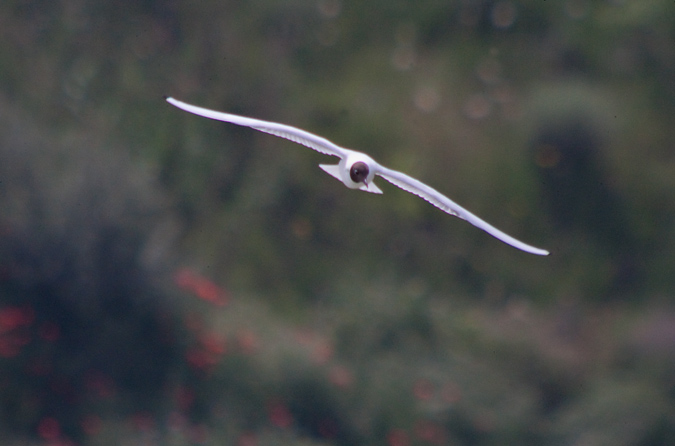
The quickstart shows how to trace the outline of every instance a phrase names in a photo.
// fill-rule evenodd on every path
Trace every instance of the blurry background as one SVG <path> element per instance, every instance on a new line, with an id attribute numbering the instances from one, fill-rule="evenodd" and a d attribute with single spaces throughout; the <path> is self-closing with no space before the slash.
<path id="1" fill-rule="evenodd" d="M 313 445 L 658 445 L 675 443 L 675 239 L 672 235 L 675 212 L 675 4 L 669 0 L 423 0 L 239 0 L 4 0 L 0 5 L 0 436 L 2 444 Z M 188 114 L 163 102 L 164 94 L 202 106 L 294 125 L 367 153 L 388 166 L 416 176 L 507 233 L 553 252 L 546 258 L 526 254 L 380 180 L 381 196 L 350 191 L 316 166 L 334 160 L 282 139 Z"/>

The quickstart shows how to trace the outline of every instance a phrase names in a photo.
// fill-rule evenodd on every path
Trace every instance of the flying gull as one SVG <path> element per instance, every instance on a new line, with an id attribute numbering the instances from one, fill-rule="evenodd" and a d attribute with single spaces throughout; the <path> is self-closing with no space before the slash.
<path id="1" fill-rule="evenodd" d="M 378 194 L 383 193 L 373 182 L 375 176 L 378 175 L 402 189 L 420 197 L 449 214 L 465 220 L 507 244 L 527 252 L 538 255 L 549 255 L 548 251 L 521 242 L 489 224 L 457 204 L 431 187 L 403 173 L 383 166 L 364 153 L 341 147 L 324 138 L 291 126 L 220 112 L 188 104 L 170 97 L 165 97 L 169 103 L 185 111 L 201 116 L 242 126 L 250 127 L 256 130 L 284 138 L 308 147 L 324 154 L 339 157 L 340 161 L 338 165 L 320 164 L 320 168 L 350 188 Z"/>

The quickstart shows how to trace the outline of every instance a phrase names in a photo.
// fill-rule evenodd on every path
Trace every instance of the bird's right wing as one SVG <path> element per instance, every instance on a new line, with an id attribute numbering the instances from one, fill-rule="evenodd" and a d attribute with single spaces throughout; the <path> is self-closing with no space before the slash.
<path id="1" fill-rule="evenodd" d="M 533 254 L 542 255 L 549 255 L 548 251 L 528 245 L 499 230 L 460 206 L 444 195 L 423 183 L 403 173 L 378 165 L 378 169 L 377 174 L 398 187 L 422 198 L 445 212 L 463 219 L 467 221 L 498 239 L 514 247 Z"/>
<path id="2" fill-rule="evenodd" d="M 324 154 L 344 158 L 349 151 L 337 145 L 324 138 L 294 127 L 282 124 L 249 118 L 208 109 L 188 104 L 167 96 L 166 101 L 179 108 L 194 114 L 216 120 L 218 120 L 252 128 L 256 130 L 287 139 L 305 146 Z"/>

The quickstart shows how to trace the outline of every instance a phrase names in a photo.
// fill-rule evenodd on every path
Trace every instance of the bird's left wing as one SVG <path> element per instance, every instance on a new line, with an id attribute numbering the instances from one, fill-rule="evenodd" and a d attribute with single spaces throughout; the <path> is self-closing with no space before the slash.
<path id="1" fill-rule="evenodd" d="M 465 209 L 434 189 L 419 181 L 403 173 L 378 165 L 377 174 L 398 187 L 422 198 L 445 212 L 463 219 L 509 245 L 530 253 L 540 255 L 549 255 L 548 251 L 528 245 L 512 237 L 489 224 Z"/>
<path id="2" fill-rule="evenodd" d="M 188 104 L 170 97 L 166 97 L 167 102 L 179 108 L 194 114 L 216 120 L 232 123 L 237 125 L 250 127 L 256 130 L 284 138 L 303 145 L 324 154 L 335 156 L 342 158 L 346 156 L 348 150 L 341 147 L 323 138 L 306 131 L 287 125 L 244 117 L 208 109 Z"/>

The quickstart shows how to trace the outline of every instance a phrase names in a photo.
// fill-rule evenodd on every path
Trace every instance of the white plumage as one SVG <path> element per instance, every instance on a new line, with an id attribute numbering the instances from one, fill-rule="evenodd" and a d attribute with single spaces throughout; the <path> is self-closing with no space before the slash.
<path id="1" fill-rule="evenodd" d="M 402 189 L 420 197 L 447 213 L 463 219 L 509 245 L 530 253 L 540 255 L 549 255 L 548 251 L 523 243 L 494 227 L 468 211 L 431 187 L 401 172 L 384 167 L 364 153 L 340 147 L 324 138 L 291 126 L 244 117 L 194 106 L 167 96 L 167 102 L 181 109 L 200 116 L 248 127 L 296 142 L 324 154 L 340 157 L 340 162 L 336 165 L 319 165 L 324 171 L 341 181 L 349 188 L 362 190 L 373 193 L 383 193 L 373 182 L 374 176 L 378 175 Z"/>

